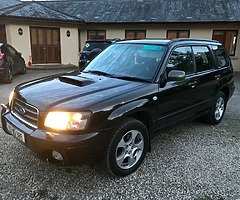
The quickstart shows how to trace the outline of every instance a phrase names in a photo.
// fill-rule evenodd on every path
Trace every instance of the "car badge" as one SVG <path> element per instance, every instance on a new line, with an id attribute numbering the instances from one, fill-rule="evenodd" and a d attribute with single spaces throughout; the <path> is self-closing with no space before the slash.
<path id="1" fill-rule="evenodd" d="M 19 107 L 19 112 L 23 115 L 27 114 L 26 113 L 26 110 L 25 109 L 21 107 L 20 109 Z"/>

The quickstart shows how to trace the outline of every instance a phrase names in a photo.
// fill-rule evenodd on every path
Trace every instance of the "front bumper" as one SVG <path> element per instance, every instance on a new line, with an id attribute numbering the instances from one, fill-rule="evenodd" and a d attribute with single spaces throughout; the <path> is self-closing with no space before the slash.
<path id="1" fill-rule="evenodd" d="M 60 134 L 47 132 L 43 130 L 34 129 L 21 121 L 17 118 L 10 112 L 6 106 L 2 106 L 2 110 L 1 117 L 3 130 L 8 134 L 12 135 L 32 152 L 42 159 L 52 159 L 51 152 L 54 150 L 60 152 L 64 159 L 64 163 L 73 163 L 92 158 L 98 157 L 103 154 L 105 149 L 110 131 L 110 129 L 108 129 L 91 133 L 71 135 L 69 134 Z M 8 130 L 10 125 L 15 130 L 24 135 L 24 141 L 20 140 L 15 134 Z"/>

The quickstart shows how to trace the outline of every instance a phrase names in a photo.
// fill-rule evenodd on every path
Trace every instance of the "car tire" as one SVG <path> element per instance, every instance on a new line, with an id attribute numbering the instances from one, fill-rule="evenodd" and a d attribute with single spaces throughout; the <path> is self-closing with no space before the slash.
<path id="1" fill-rule="evenodd" d="M 212 125 L 214 125 L 219 124 L 222 120 L 225 113 L 227 102 L 226 96 L 221 90 L 217 95 L 211 108 L 207 116 L 203 117 L 204 121 Z"/>
<path id="2" fill-rule="evenodd" d="M 6 76 L 4 82 L 8 84 L 12 83 L 13 77 L 12 71 L 11 67 L 8 67 L 7 69 Z"/>
<path id="3" fill-rule="evenodd" d="M 19 73 L 21 75 L 27 74 L 26 73 L 26 66 L 27 65 L 23 64 Z"/>
<path id="4" fill-rule="evenodd" d="M 148 149 L 149 143 L 149 134 L 147 129 L 145 125 L 141 122 L 132 118 L 128 118 L 122 122 L 114 132 L 107 149 L 105 157 L 105 163 L 107 171 L 112 175 L 122 177 L 126 176 L 136 171 L 143 161 L 146 155 Z"/>

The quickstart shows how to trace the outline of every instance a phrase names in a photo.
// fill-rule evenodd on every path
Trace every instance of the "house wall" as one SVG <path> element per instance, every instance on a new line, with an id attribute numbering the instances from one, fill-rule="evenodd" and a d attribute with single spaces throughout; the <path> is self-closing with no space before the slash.
<path id="1" fill-rule="evenodd" d="M 146 31 L 146 37 L 149 38 L 166 38 L 166 30 L 160 29 L 149 29 L 147 30 Z"/>
<path id="2" fill-rule="evenodd" d="M 86 26 L 85 30 L 81 32 L 81 48 L 83 48 L 84 44 L 87 39 L 87 29 L 105 29 L 106 31 L 106 38 L 108 39 L 117 38 L 124 39 L 125 37 L 125 30 L 146 30 L 146 37 L 149 38 L 166 38 L 167 34 L 167 30 L 190 30 L 190 37 L 193 38 L 199 38 L 212 39 L 212 36 L 213 30 L 238 30 L 237 48 L 236 49 L 235 56 L 231 56 L 231 58 L 235 71 L 240 71 L 240 25 L 238 24 L 167 24 L 159 25 L 155 24 L 151 25 L 149 24 L 143 25 L 145 24 L 117 25 L 105 25 L 100 24 L 96 25 L 90 25 Z"/>
<path id="3" fill-rule="evenodd" d="M 78 65 L 79 44 L 78 31 L 78 29 L 76 28 L 62 28 L 61 26 L 60 30 L 60 34 L 61 50 L 61 58 L 62 64 L 69 64 Z M 67 37 L 66 33 L 69 29 L 70 33 L 70 37 Z"/>
<path id="4" fill-rule="evenodd" d="M 24 57 L 26 64 L 29 60 L 29 57 L 32 55 L 31 50 L 30 29 L 28 25 L 6 25 L 6 28 L 7 42 L 13 46 L 20 52 L 22 53 L 23 59 Z M 60 32 L 61 52 L 61 60 L 62 64 L 69 64 L 78 65 L 78 50 L 79 46 L 78 41 L 78 29 L 76 28 L 60 28 Z M 19 27 L 23 29 L 23 35 L 19 36 L 18 32 Z M 66 30 L 70 30 L 71 34 L 69 38 L 66 35 Z"/>
<path id="5" fill-rule="evenodd" d="M 79 26 L 63 25 L 65 26 L 60 25 L 61 56 L 61 60 L 62 64 L 71 64 L 78 65 L 79 53 L 79 45 L 81 49 L 82 49 L 87 39 L 87 29 L 106 29 L 106 38 L 109 39 L 116 38 L 125 39 L 125 30 L 146 30 L 146 38 L 166 38 L 167 30 L 190 30 L 190 37 L 195 38 L 202 38 L 211 39 L 212 37 L 213 30 L 237 30 L 239 31 L 235 56 L 231 57 L 232 62 L 236 71 L 240 71 L 240 24 L 222 24 L 217 24 L 149 24 L 113 25 L 110 24 L 108 25 L 99 24 Z M 32 25 L 31 21 L 28 21 L 28 25 L 21 25 L 25 23 L 5 23 L 6 29 L 7 42 L 16 48 L 17 50 L 21 52 L 26 62 L 28 62 L 31 54 L 30 31 L 28 27 Z M 19 27 L 23 29 L 23 35 L 19 36 L 18 32 Z M 66 35 L 66 30 L 70 30 L 72 36 L 68 37 Z M 80 34 L 81 35 L 77 34 L 79 29 Z"/>
<path id="6" fill-rule="evenodd" d="M 106 31 L 106 38 L 112 39 L 117 38 L 121 38 L 119 39 L 125 38 L 125 30 L 118 28 L 108 28 Z"/>
<path id="7" fill-rule="evenodd" d="M 80 32 L 80 39 L 79 37 L 80 41 L 81 45 L 80 46 L 80 50 L 81 48 L 82 50 L 85 45 L 85 41 L 87 40 L 87 31 L 85 30 L 79 30 Z"/>
<path id="8" fill-rule="evenodd" d="M 29 57 L 31 54 L 30 34 L 29 26 L 25 25 L 19 25 L 9 24 L 5 26 L 6 28 L 7 43 L 13 46 L 18 51 L 22 53 L 22 57 L 24 58 L 26 63 L 29 61 Z M 20 35 L 18 33 L 18 29 L 22 27 L 23 33 L 24 34 Z"/>

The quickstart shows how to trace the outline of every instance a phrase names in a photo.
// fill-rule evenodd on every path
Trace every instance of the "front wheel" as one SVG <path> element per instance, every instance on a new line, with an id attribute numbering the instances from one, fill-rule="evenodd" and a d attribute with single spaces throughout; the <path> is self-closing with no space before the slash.
<path id="1" fill-rule="evenodd" d="M 116 129 L 108 147 L 105 158 L 106 163 L 108 172 L 115 176 L 122 176 L 120 177 L 126 176 L 136 171 L 143 161 L 146 155 L 149 143 L 149 136 L 148 131 L 145 125 L 141 122 L 135 119 L 130 118 L 126 120 Z"/>
<path id="2" fill-rule="evenodd" d="M 226 97 L 224 93 L 220 91 L 216 97 L 214 101 L 213 105 L 210 110 L 208 115 L 206 116 L 205 121 L 210 124 L 215 125 L 221 122 L 225 113 L 227 102 Z"/>

